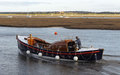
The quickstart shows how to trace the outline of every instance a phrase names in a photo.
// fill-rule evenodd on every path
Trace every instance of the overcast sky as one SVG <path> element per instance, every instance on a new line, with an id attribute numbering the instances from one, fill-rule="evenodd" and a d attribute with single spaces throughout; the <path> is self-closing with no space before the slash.
<path id="1" fill-rule="evenodd" d="M 0 0 L 0 12 L 7 12 L 22 11 L 24 12 L 29 11 L 98 11 L 96 12 L 103 11 L 110 11 L 117 12 L 115 11 L 119 12 L 120 10 L 120 0 Z"/>

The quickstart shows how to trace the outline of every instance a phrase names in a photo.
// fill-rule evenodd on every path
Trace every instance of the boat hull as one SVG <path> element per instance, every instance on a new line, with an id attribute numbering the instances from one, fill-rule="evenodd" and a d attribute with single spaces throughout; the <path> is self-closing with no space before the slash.
<path id="1" fill-rule="evenodd" d="M 25 43 L 20 40 L 18 39 L 20 38 L 17 38 L 18 48 L 19 48 L 21 52 L 26 53 L 28 51 L 30 51 L 31 54 L 34 54 L 39 55 L 37 54 L 42 53 L 42 56 L 55 57 L 57 55 L 58 55 L 60 59 L 68 59 L 73 60 L 76 55 L 78 58 L 78 60 L 93 61 L 99 60 L 102 59 L 103 53 L 104 50 L 102 49 L 93 50 L 92 52 L 92 50 L 88 51 L 72 52 L 66 52 L 54 51 L 50 50 L 42 49 L 35 47 L 32 46 L 27 44 L 28 43 Z"/>

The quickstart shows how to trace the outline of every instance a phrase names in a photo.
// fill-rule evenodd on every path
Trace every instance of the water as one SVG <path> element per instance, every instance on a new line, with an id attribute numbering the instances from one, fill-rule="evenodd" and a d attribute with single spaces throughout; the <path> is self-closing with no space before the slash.
<path id="1" fill-rule="evenodd" d="M 88 18 L 92 19 L 90 18 L 97 19 L 120 19 L 120 17 L 74 17 L 62 16 L 48 16 L 44 17 L 40 16 L 32 16 L 30 17 L 37 18 Z M 1 16 L 0 14 L 0 18 L 10 18 L 14 17 L 21 18 L 25 18 L 26 17 L 27 19 L 27 16 Z"/>
<path id="2" fill-rule="evenodd" d="M 18 28 L 4 27 L 0 27 L 0 75 L 74 75 L 89 75 L 120 75 L 120 67 L 119 69 L 120 63 L 120 31 L 118 30 L 101 30 L 75 29 L 56 28 Z M 48 41 L 48 42 L 52 42 L 58 40 L 66 39 L 69 38 L 70 35 L 72 39 L 75 39 L 76 34 L 81 39 L 83 47 L 84 46 L 90 47 L 92 45 L 93 47 L 100 48 L 104 48 L 104 53 L 103 60 L 99 61 L 95 63 L 85 62 L 81 62 L 59 61 L 51 60 L 40 58 L 32 57 L 28 56 L 24 56 L 20 54 L 19 55 L 19 51 L 17 47 L 16 38 L 16 34 L 23 35 L 29 35 L 30 33 L 34 35 L 32 36 L 36 36 L 44 39 Z M 55 37 L 54 32 L 58 32 L 58 35 L 56 36 Z"/>
<path id="3" fill-rule="evenodd" d="M 97 19 L 120 19 L 120 17 L 71 17 L 74 18 L 89 18 L 92 19 L 90 18 Z"/>

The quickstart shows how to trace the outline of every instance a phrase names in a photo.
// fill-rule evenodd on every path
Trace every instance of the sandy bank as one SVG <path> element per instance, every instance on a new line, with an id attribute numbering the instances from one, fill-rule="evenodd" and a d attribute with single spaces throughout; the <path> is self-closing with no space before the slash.
<path id="1" fill-rule="evenodd" d="M 0 25 L 2 26 L 17 27 L 63 27 L 67 28 L 80 29 L 105 29 L 116 30 L 120 30 L 120 19 L 98 19 L 92 18 L 94 19 L 86 18 L 0 18 Z"/>

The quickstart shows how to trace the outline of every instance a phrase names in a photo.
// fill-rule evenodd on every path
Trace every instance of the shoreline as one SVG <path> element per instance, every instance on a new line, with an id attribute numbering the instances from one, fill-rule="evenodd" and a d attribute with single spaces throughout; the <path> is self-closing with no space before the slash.
<path id="1" fill-rule="evenodd" d="M 47 27 L 62 27 L 70 29 L 93 29 L 108 30 L 120 30 L 120 19 L 101 19 L 95 18 L 97 19 L 93 18 L 0 18 L 0 26 L 3 27 L 19 27 L 23 28 L 21 27 L 30 28 L 36 28 L 40 27 L 38 28 Z"/>
<path id="2" fill-rule="evenodd" d="M 0 25 L 0 27 L 5 27 L 18 28 L 60 28 L 73 29 L 81 29 L 88 30 L 86 29 L 93 30 L 120 30 L 120 29 L 107 29 L 95 28 L 75 28 L 65 27 L 53 26 L 47 26 L 43 27 L 45 26 L 39 27 L 31 27 L 19 26 L 9 26 L 5 25 L 7 26 L 3 25 Z"/>

